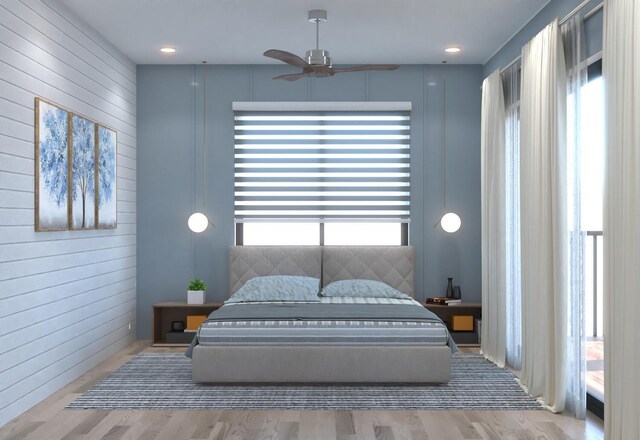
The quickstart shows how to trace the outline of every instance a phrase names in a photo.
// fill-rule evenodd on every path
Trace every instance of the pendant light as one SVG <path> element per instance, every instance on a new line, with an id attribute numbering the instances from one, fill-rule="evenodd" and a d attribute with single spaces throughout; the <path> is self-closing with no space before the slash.
<path id="1" fill-rule="evenodd" d="M 206 99 L 206 72 L 203 67 L 203 132 L 202 155 L 202 193 L 204 210 L 206 211 L 206 154 L 206 112 L 207 108 Z M 188 226 L 191 231 L 196 233 L 200 233 L 206 230 L 209 224 L 213 227 L 215 227 L 204 213 L 200 212 L 195 212 L 188 217 Z M 194 192 L 196 187 L 195 182 L 195 166 L 194 169 Z M 202 61 L 202 66 L 206 65 L 208 61 Z M 194 143 L 194 159 L 195 157 L 195 141 Z"/>
<path id="2" fill-rule="evenodd" d="M 446 61 L 442 61 L 443 91 L 443 201 L 445 214 L 441 217 L 440 224 L 443 230 L 448 233 L 455 233 L 461 226 L 461 219 L 455 212 L 447 212 L 446 205 L 446 178 L 447 174 L 446 161 L 446 71 Z"/>

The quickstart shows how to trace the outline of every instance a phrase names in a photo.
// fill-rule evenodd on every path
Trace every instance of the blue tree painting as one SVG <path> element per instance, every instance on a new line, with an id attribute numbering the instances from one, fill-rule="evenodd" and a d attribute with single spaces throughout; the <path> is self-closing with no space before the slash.
<path id="1" fill-rule="evenodd" d="M 42 100 L 36 99 L 36 106 L 37 111 L 36 144 L 37 159 L 39 159 L 36 190 L 36 231 L 68 229 L 68 207 L 67 203 L 68 185 L 68 112 Z"/>
<path id="2" fill-rule="evenodd" d="M 98 228 L 115 228 L 117 224 L 116 182 L 116 147 L 117 143 L 116 136 L 116 132 L 103 126 L 99 126 L 98 131 L 98 193 L 97 197 L 98 209 Z"/>
<path id="3" fill-rule="evenodd" d="M 72 185 L 71 197 L 72 203 L 72 225 L 74 229 L 95 228 L 95 202 L 94 198 L 95 192 L 95 123 L 73 114 L 71 123 L 72 131 L 71 165 Z"/>

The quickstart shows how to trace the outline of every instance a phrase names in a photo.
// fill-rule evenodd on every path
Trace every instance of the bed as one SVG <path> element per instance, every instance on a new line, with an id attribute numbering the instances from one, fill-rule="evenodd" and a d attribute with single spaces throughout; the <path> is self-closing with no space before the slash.
<path id="1" fill-rule="evenodd" d="M 443 383 L 450 380 L 451 354 L 455 347 L 444 324 L 413 299 L 341 297 L 331 297 L 312 302 L 260 302 L 227 304 L 212 314 L 201 327 L 191 349 L 193 380 L 197 382 L 230 383 Z M 358 279 L 379 281 L 413 298 L 413 248 L 405 246 L 331 247 L 305 246 L 239 246 L 230 248 L 230 293 L 234 294 L 251 279 L 273 275 L 291 275 L 319 278 L 322 288 L 336 281 Z"/>

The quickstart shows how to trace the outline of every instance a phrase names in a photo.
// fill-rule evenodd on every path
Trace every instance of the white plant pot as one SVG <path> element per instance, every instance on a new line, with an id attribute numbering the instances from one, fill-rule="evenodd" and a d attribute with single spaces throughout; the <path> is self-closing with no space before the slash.
<path id="1" fill-rule="evenodd" d="M 205 292 L 207 291 L 195 290 L 197 291 L 188 290 L 187 292 L 188 296 L 187 301 L 188 304 L 204 304 L 205 302 Z"/>

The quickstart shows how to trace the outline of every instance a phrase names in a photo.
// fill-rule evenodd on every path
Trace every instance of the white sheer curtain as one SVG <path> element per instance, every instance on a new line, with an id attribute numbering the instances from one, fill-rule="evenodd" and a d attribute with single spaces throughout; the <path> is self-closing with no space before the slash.
<path id="1" fill-rule="evenodd" d="M 521 247 L 522 307 L 522 358 L 521 385 L 553 411 L 561 411 L 565 409 L 568 366 L 567 318 L 568 314 L 568 245 L 566 175 L 567 164 L 566 131 L 566 73 L 563 46 L 558 20 L 555 20 L 522 48 L 522 75 L 520 119 Z"/>
<path id="2" fill-rule="evenodd" d="M 481 342 L 484 356 L 501 367 L 505 366 L 506 346 L 506 233 L 505 148 L 505 107 L 501 76 L 498 69 L 484 80 L 482 92 L 481 133 L 481 218 L 482 240 L 482 311 L 483 321 Z"/>
<path id="3" fill-rule="evenodd" d="M 586 351 L 585 328 L 585 288 L 584 277 L 585 269 L 584 246 L 586 239 L 586 232 L 582 230 L 581 211 L 581 180 L 582 157 L 581 124 L 582 119 L 581 110 L 582 106 L 581 102 L 582 88 L 587 82 L 587 67 L 585 42 L 582 15 L 575 15 L 561 26 L 567 73 L 567 199 L 568 247 L 568 289 L 567 356 L 567 390 L 566 409 L 579 418 L 584 418 L 586 414 Z"/>
<path id="4" fill-rule="evenodd" d="M 518 371 L 521 367 L 521 327 L 522 319 L 521 315 L 520 236 L 520 174 L 519 170 L 520 130 L 520 64 L 516 63 L 505 70 L 502 75 L 503 88 L 505 100 L 505 166 L 506 228 L 505 232 L 506 252 L 506 363 Z"/>
<path id="5" fill-rule="evenodd" d="M 603 73 L 605 86 L 606 144 L 605 200 L 604 221 L 605 359 L 605 435 L 608 440 L 640 439 L 640 424 L 638 414 L 640 406 L 640 339 L 638 335 L 638 314 L 640 310 L 640 3 L 636 0 L 606 0 L 604 18 Z"/>

